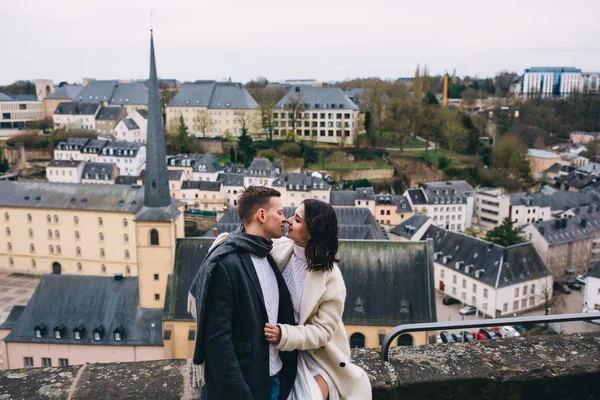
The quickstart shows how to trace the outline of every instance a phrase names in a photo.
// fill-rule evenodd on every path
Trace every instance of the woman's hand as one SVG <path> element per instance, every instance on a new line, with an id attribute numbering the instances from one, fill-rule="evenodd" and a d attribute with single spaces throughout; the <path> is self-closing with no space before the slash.
<path id="1" fill-rule="evenodd" d="M 280 326 L 269 324 L 271 323 L 266 323 L 264 330 L 265 337 L 266 339 L 269 343 L 278 344 L 281 340 L 281 331 L 279 327 Z"/>

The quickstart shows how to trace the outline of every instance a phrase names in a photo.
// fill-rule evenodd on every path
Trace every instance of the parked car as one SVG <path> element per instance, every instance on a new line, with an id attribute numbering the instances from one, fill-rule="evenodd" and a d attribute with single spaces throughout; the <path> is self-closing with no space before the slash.
<path id="1" fill-rule="evenodd" d="M 497 326 L 496 327 L 492 327 L 488 328 L 490 330 L 494 332 L 500 336 L 502 336 L 500 332 L 501 328 L 502 327 Z"/>
<path id="2" fill-rule="evenodd" d="M 465 331 L 463 331 L 458 334 L 452 336 L 456 336 L 455 339 L 457 342 L 464 343 L 476 340 L 474 335 L 472 333 Z"/>
<path id="3" fill-rule="evenodd" d="M 581 286 L 579 282 L 575 279 L 571 278 L 568 278 L 566 283 L 569 288 L 575 290 L 579 291 L 581 290 Z"/>
<path id="4" fill-rule="evenodd" d="M 462 315 L 464 315 L 475 314 L 477 310 L 476 306 L 468 305 L 460 309 L 459 313 Z"/>
<path id="5" fill-rule="evenodd" d="M 459 300 L 449 296 L 443 298 L 442 302 L 444 305 L 448 305 L 457 304 L 461 302 Z"/>
<path id="6" fill-rule="evenodd" d="M 585 285 L 586 279 L 585 280 L 585 276 L 582 275 L 578 275 L 576 278 L 576 279 L 580 284 Z"/>
<path id="7" fill-rule="evenodd" d="M 438 335 L 441 342 L 442 343 L 454 343 L 455 341 L 451 334 L 450 335 L 447 331 L 443 331 Z"/>
<path id="8" fill-rule="evenodd" d="M 570 288 L 567 285 L 557 281 L 554 281 L 553 288 L 556 291 L 560 291 L 566 294 L 570 294 L 572 292 Z"/>
<path id="9" fill-rule="evenodd" d="M 510 326 L 502 326 L 499 331 L 500 335 L 502 338 L 511 337 L 518 337 L 521 335 L 520 334 L 514 327 Z"/>
<path id="10" fill-rule="evenodd" d="M 524 326 L 520 325 L 516 325 L 512 327 L 522 335 L 526 332 L 527 332 L 527 330 Z"/>
<path id="11" fill-rule="evenodd" d="M 500 338 L 500 335 L 499 335 L 493 331 L 483 328 L 481 328 L 477 334 L 477 340 L 485 340 L 496 339 Z"/>

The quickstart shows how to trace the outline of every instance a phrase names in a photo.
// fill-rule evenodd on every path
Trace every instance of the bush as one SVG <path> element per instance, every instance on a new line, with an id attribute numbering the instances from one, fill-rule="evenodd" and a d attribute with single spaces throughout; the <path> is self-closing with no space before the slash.
<path id="1" fill-rule="evenodd" d="M 445 169 L 450 165 L 450 161 L 447 157 L 443 156 L 439 158 L 438 163 L 438 167 L 440 170 L 444 170 Z"/>
<path id="2" fill-rule="evenodd" d="M 269 159 L 272 162 L 274 162 L 278 156 L 279 154 L 273 149 L 267 149 L 265 150 L 260 150 L 257 155 L 257 157 L 261 157 Z"/>
<path id="3" fill-rule="evenodd" d="M 301 146 L 296 143 L 285 143 L 279 148 L 280 153 L 288 157 L 292 158 L 296 158 L 301 156 L 302 155 L 302 151 L 300 147 Z"/>

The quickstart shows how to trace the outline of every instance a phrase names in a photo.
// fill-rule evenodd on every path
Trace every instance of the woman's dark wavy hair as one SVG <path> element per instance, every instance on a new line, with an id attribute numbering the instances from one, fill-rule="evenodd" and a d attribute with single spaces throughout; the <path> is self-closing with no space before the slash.
<path id="1" fill-rule="evenodd" d="M 335 257 L 338 251 L 338 226 L 337 217 L 334 209 L 330 204 L 318 200 L 308 199 L 303 202 L 305 209 L 305 222 L 310 237 L 305 248 L 305 254 L 309 271 L 329 271 L 333 269 L 333 263 L 340 261 Z"/>

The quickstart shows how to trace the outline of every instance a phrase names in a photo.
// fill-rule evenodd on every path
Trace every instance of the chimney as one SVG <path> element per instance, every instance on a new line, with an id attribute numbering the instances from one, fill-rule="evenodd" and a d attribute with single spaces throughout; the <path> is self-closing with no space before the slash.
<path id="1" fill-rule="evenodd" d="M 582 219 L 581 222 L 581 226 L 584 228 L 588 227 L 587 226 L 587 221 L 586 219 Z"/>
<path id="2" fill-rule="evenodd" d="M 114 280 L 117 281 L 121 281 L 123 278 L 123 274 L 121 273 L 115 273 L 114 276 Z"/>
<path id="3" fill-rule="evenodd" d="M 567 218 L 563 218 L 562 221 L 562 228 L 566 228 L 567 226 Z"/>
<path id="4" fill-rule="evenodd" d="M 556 219 L 555 222 L 555 227 L 556 229 L 560 229 L 561 227 L 561 221 L 560 219 Z"/>

